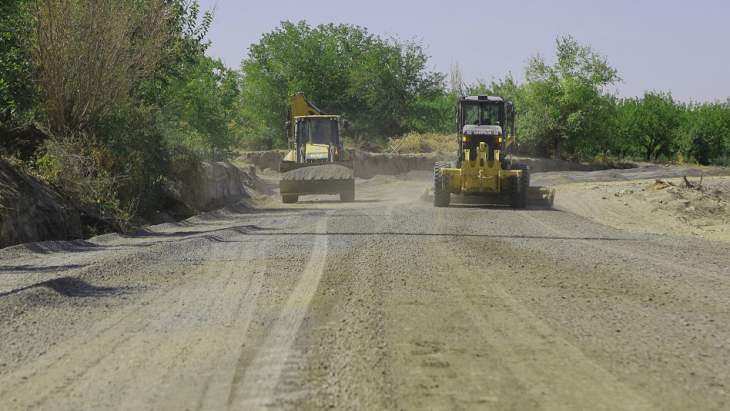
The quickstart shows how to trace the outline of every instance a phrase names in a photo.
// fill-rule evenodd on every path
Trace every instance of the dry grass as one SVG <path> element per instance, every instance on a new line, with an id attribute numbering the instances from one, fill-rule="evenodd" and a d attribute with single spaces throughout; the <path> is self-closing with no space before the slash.
<path id="1" fill-rule="evenodd" d="M 158 65 L 167 38 L 168 8 L 163 0 L 101 0 L 89 1 L 67 0 L 37 0 L 34 10 L 35 26 L 35 39 L 32 49 L 32 58 L 37 69 L 38 83 L 44 95 L 43 103 L 52 131 L 83 130 L 94 119 L 109 113 L 111 109 L 127 100 L 134 84 L 151 75 Z"/>
<path id="2" fill-rule="evenodd" d="M 455 134 L 417 133 L 411 133 L 402 137 L 389 139 L 389 151 L 404 154 L 427 153 L 431 153 L 448 154 L 456 152 L 458 146 Z"/>

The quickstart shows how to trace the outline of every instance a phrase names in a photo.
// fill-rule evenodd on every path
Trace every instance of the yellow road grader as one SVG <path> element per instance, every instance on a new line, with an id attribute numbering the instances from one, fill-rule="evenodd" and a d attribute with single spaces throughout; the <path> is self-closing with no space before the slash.
<path id="1" fill-rule="evenodd" d="M 298 93 L 291 97 L 291 105 L 288 126 L 289 151 L 279 166 L 281 175 L 279 186 L 283 203 L 296 203 L 301 195 L 324 194 L 339 195 L 341 201 L 355 201 L 354 171 L 353 162 L 344 149 L 340 134 L 340 126 L 342 122 L 340 116 L 325 114 L 306 98 L 303 93 Z"/>
<path id="2" fill-rule="evenodd" d="M 506 154 L 514 142 L 515 130 L 515 115 L 513 105 L 500 97 L 479 95 L 459 98 L 457 109 L 458 148 L 457 159 L 453 164 L 437 163 L 434 169 L 434 204 L 437 208 L 450 206 L 451 194 L 456 194 L 487 197 L 497 195 L 515 208 L 526 208 L 530 179 L 528 167 L 522 164 L 513 164 Z"/>

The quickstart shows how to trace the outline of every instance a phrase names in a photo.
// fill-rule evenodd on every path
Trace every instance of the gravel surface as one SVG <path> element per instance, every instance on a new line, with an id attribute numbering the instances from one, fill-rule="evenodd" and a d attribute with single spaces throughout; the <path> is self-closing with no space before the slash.
<path id="1" fill-rule="evenodd" d="M 567 212 L 545 209 L 522 210 L 460 205 L 438 210 L 418 198 L 431 183 L 422 174 L 357 181 L 358 200 L 348 204 L 308 197 L 289 208 L 271 201 L 254 211 L 230 209 L 203 215 L 181 223 L 157 226 L 133 236 L 108 235 L 83 242 L 31 244 L 0 251 L 0 409 L 318 409 L 330 407 L 352 409 L 728 409 L 730 401 L 730 245 L 723 242 L 621 231 Z"/>

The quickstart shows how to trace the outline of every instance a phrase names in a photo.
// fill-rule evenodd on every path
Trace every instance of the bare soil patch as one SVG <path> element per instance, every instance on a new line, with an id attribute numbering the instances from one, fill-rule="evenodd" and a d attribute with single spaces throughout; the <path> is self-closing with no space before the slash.
<path id="1" fill-rule="evenodd" d="M 556 186 L 555 208 L 571 212 L 609 226 L 629 231 L 687 236 L 696 236 L 713 240 L 730 241 L 730 177 L 720 176 L 699 178 L 695 177 L 608 182 L 576 183 Z"/>

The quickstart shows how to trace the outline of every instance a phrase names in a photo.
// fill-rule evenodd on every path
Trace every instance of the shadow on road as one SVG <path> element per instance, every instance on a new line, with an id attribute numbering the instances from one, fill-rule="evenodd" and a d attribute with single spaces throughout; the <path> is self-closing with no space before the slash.
<path id="1" fill-rule="evenodd" d="M 66 265 L 45 266 L 27 265 L 0 266 L 0 273 L 5 272 L 21 272 L 25 271 L 40 272 L 51 272 L 64 271 L 68 270 L 82 268 L 86 265 L 72 264 L 68 264 Z"/>
<path id="2" fill-rule="evenodd" d="M 63 277 L 41 282 L 4 292 L 0 292 L 0 297 L 4 297 L 22 292 L 28 290 L 36 288 L 47 288 L 67 297 L 85 298 L 92 297 L 102 297 L 106 296 L 126 294 L 130 292 L 131 287 L 98 287 L 90 284 L 80 279 L 71 277 Z"/>
<path id="3" fill-rule="evenodd" d="M 481 209 L 504 210 L 511 210 L 518 211 L 522 210 L 537 211 L 546 211 L 555 212 L 559 211 L 549 206 L 529 205 L 523 209 L 513 209 L 510 205 L 506 204 L 488 204 L 466 203 L 453 203 L 447 208 L 474 209 Z"/>
<path id="4" fill-rule="evenodd" d="M 97 287 L 77 278 L 67 277 L 62 277 L 41 283 L 36 286 L 41 287 L 45 287 L 53 290 L 64 296 L 71 297 L 99 297 L 103 296 L 124 294 L 128 292 L 128 287 Z"/>
<path id="5" fill-rule="evenodd" d="M 43 254 L 61 252 L 83 252 L 95 250 L 104 247 L 84 240 L 74 240 L 72 241 L 50 241 L 34 243 L 28 243 L 15 246 L 25 248 L 30 251 Z"/>
<path id="6" fill-rule="evenodd" d="M 372 199 L 362 199 L 360 200 L 347 201 L 335 200 L 306 200 L 302 201 L 302 200 L 298 201 L 298 204 L 310 204 L 314 205 L 319 204 L 361 204 L 380 203 L 384 200 Z M 290 208 L 293 209 L 298 210 L 298 208 Z"/>
<path id="7" fill-rule="evenodd" d="M 186 237 L 204 234 L 208 234 L 228 230 L 232 230 L 242 234 L 261 231 L 269 229 L 254 225 L 241 225 L 243 226 L 229 227 L 211 230 L 191 230 L 185 231 L 163 232 L 152 231 L 147 229 L 144 229 L 131 234 L 119 235 L 124 238 L 155 238 L 178 237 Z"/>
<path id="8" fill-rule="evenodd" d="M 585 241 L 646 241 L 642 239 L 613 237 L 581 237 L 559 236 L 514 235 L 486 234 L 444 233 L 384 232 L 329 232 L 325 233 L 307 232 L 270 232 L 266 233 L 258 233 L 252 234 L 258 236 L 385 236 L 442 237 L 469 238 L 498 239 L 517 239 L 540 240 L 562 240 Z"/>

